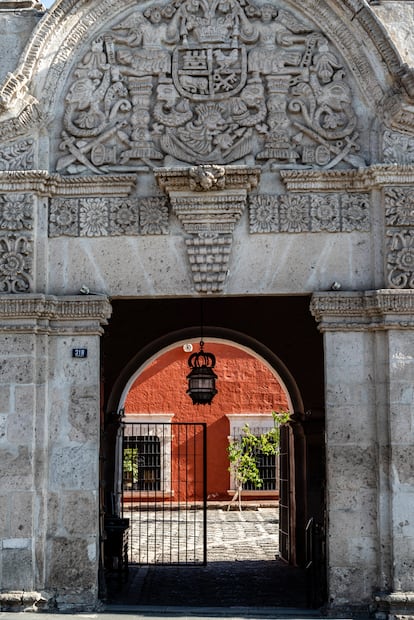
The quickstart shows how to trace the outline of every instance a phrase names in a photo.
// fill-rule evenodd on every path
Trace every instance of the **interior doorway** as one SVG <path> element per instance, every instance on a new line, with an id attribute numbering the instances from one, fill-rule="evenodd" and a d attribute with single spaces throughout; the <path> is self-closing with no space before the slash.
<path id="1" fill-rule="evenodd" d="M 307 562 L 307 525 L 311 516 L 318 524 L 323 521 L 324 505 L 320 482 L 324 474 L 323 448 L 323 363 L 321 339 L 310 316 L 307 298 L 223 299 L 203 299 L 205 320 L 205 338 L 234 342 L 241 350 L 247 347 L 278 373 L 291 400 L 289 409 L 293 412 L 292 424 L 283 439 L 284 471 L 287 483 L 283 489 L 284 531 L 286 535 L 281 547 L 285 562 L 273 562 L 260 571 L 257 563 L 254 567 L 240 561 L 232 564 L 224 556 L 221 565 L 220 583 L 224 586 L 220 599 L 225 605 L 230 591 L 235 596 L 230 603 L 247 605 L 246 592 L 261 593 L 262 604 L 276 606 L 301 606 L 322 597 L 321 583 L 316 584 L 319 593 L 316 597 L 306 592 L 305 566 Z M 108 506 L 116 511 L 116 448 L 120 422 L 119 405 L 122 401 L 122 392 L 131 386 L 131 378 L 163 349 L 171 347 L 172 343 L 199 337 L 199 300 L 129 300 L 114 302 L 114 317 L 104 338 L 105 409 L 103 415 L 105 427 L 105 467 L 103 473 L 107 489 L 112 491 L 110 502 L 106 492 L 103 498 L 103 511 L 108 515 Z M 141 596 L 134 604 L 148 604 L 151 587 L 156 594 L 151 604 L 166 604 L 159 585 L 170 581 L 172 573 L 161 575 L 161 566 L 155 571 L 141 565 L 123 587 L 125 602 L 132 599 L 125 594 L 140 590 Z M 193 571 L 187 592 L 192 596 L 198 591 L 197 600 L 200 605 L 213 604 L 214 595 L 206 586 L 208 573 L 212 567 L 207 564 L 203 573 L 199 573 L 199 588 Z M 253 568 L 260 582 L 258 589 L 244 588 L 237 594 L 231 583 L 243 583 L 243 568 L 252 580 Z M 294 585 L 296 579 L 297 587 L 289 604 L 286 584 Z M 279 514 L 276 508 L 272 514 L 274 530 L 278 530 Z M 182 600 L 183 588 L 173 596 L 176 605 Z M 137 320 L 145 323 L 145 330 L 137 330 Z M 306 364 L 311 358 L 313 364 L 305 371 Z M 266 582 L 269 586 L 270 598 L 266 596 Z M 186 578 L 181 571 L 179 582 Z M 226 573 L 230 580 L 226 589 Z M 297 356 L 301 352 L 301 364 Z M 280 587 L 286 577 L 285 586 Z M 309 410 L 305 404 L 313 406 Z"/>

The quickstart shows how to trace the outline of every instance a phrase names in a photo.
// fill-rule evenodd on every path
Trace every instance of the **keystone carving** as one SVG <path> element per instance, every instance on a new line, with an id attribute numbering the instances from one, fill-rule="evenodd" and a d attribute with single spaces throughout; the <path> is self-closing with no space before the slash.
<path id="1" fill-rule="evenodd" d="M 186 162 L 193 165 L 228 165 L 236 162 L 289 167 L 328 169 L 341 164 L 347 167 L 360 167 L 366 163 L 359 155 L 359 134 L 348 77 L 341 58 L 323 34 L 296 18 L 293 14 L 269 4 L 259 6 L 240 0 L 179 0 L 162 6 L 154 5 L 141 9 L 137 6 L 119 22 L 95 37 L 73 70 L 66 89 L 59 156 L 56 163 L 57 170 L 68 174 L 86 172 L 97 174 L 150 168 Z M 214 182 L 204 177 L 203 182 Z"/>
<path id="2" fill-rule="evenodd" d="M 213 293 L 222 291 L 227 277 L 229 259 L 231 252 L 233 230 L 245 209 L 247 200 L 247 192 L 258 185 L 259 177 L 259 170 L 240 167 L 199 166 L 188 169 L 161 169 L 154 172 L 160 188 L 168 193 L 172 209 L 188 235 L 186 239 L 187 252 L 192 272 L 195 289 L 202 293 Z"/>

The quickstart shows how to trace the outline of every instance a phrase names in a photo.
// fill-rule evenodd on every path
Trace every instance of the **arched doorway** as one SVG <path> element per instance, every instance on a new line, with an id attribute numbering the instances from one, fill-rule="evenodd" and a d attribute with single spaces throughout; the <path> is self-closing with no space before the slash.
<path id="1" fill-rule="evenodd" d="M 286 484 L 283 491 L 285 537 L 281 543 L 281 554 L 291 566 L 305 567 L 306 561 L 306 526 L 311 517 L 322 529 L 324 511 L 323 482 L 324 475 L 323 436 L 323 360 L 321 340 L 309 314 L 307 298 L 271 298 L 208 298 L 203 300 L 205 321 L 204 332 L 206 341 L 231 343 L 244 354 L 249 351 L 280 378 L 288 397 L 292 418 L 291 428 L 284 434 L 282 445 L 282 466 Z M 174 300 L 127 300 L 114 302 L 114 315 L 104 339 L 104 388 L 106 401 L 105 424 L 105 487 L 114 495 L 117 487 L 115 459 L 117 430 L 119 425 L 119 410 L 136 377 L 148 367 L 148 363 L 178 343 L 182 348 L 182 344 L 199 337 L 199 299 L 178 299 Z M 322 580 L 323 571 L 319 563 L 320 577 L 315 589 L 317 593 L 308 598 L 321 603 L 323 589 Z M 145 329 L 137 330 L 137 321 L 145 323 Z M 106 493 L 105 510 L 112 505 Z M 182 393 L 185 399 L 185 373 L 184 369 Z M 252 321 L 254 316 L 262 316 L 262 322 Z"/>

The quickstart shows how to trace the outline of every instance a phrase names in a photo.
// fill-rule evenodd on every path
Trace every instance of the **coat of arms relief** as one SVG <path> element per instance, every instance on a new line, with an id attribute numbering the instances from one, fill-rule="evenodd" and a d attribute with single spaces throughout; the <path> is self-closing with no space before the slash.
<path id="1" fill-rule="evenodd" d="M 359 166 L 357 121 L 346 73 L 340 58 L 324 35 L 313 30 L 286 11 L 269 4 L 254 5 L 243 0 L 176 0 L 163 5 L 155 5 L 143 10 L 138 8 L 92 41 L 89 48 L 73 71 L 64 101 L 63 127 L 57 169 L 64 173 L 92 173 L 123 172 L 168 165 L 255 164 L 283 167 L 330 168 L 338 165 Z"/>
<path id="2" fill-rule="evenodd" d="M 160 189 L 169 196 L 170 207 L 183 226 L 195 290 L 208 293 L 222 291 L 226 281 L 234 228 L 248 204 L 248 193 L 258 185 L 260 173 L 281 168 L 311 169 L 349 168 L 365 165 L 359 152 L 359 132 L 346 72 L 341 59 L 327 38 L 291 13 L 272 4 L 253 4 L 245 0 L 174 0 L 168 3 L 136 8 L 94 38 L 71 73 L 64 99 L 63 125 L 56 169 L 63 174 L 104 174 L 140 172 L 143 193 L 145 172 L 153 171 Z M 333 196 L 323 193 L 311 208 L 307 195 L 279 200 L 278 196 L 255 196 L 250 199 L 250 232 L 304 232 L 365 230 L 369 227 L 366 195 L 352 196 L 351 206 Z M 164 234 L 168 229 L 165 196 L 152 196 L 150 206 L 135 198 L 96 205 L 89 200 L 52 201 L 48 234 L 91 236 L 120 234 L 120 227 L 128 234 Z"/>

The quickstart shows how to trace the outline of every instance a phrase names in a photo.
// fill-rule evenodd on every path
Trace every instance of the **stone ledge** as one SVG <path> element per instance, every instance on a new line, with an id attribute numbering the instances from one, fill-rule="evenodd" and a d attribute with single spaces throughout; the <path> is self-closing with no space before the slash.
<path id="1" fill-rule="evenodd" d="M 101 325 L 106 325 L 112 311 L 110 303 L 106 296 L 85 295 L 60 297 L 38 294 L 6 294 L 0 296 L 0 331 L 39 332 L 45 333 L 56 332 L 66 332 L 74 328 L 77 334 L 80 330 L 88 334 L 102 333 Z"/>
<path id="2" fill-rule="evenodd" d="M 414 329 L 414 290 L 381 289 L 376 291 L 363 291 L 359 292 L 349 291 L 314 293 L 312 297 L 310 308 L 312 314 L 318 323 L 320 331 L 356 331 L 367 330 Z"/>
<path id="3" fill-rule="evenodd" d="M 34 612 L 43 610 L 53 608 L 52 597 L 46 593 L 23 591 L 10 591 L 0 593 L 0 611 L 3 612 L 7 611 L 16 612 L 25 612 L 30 611 Z"/>

